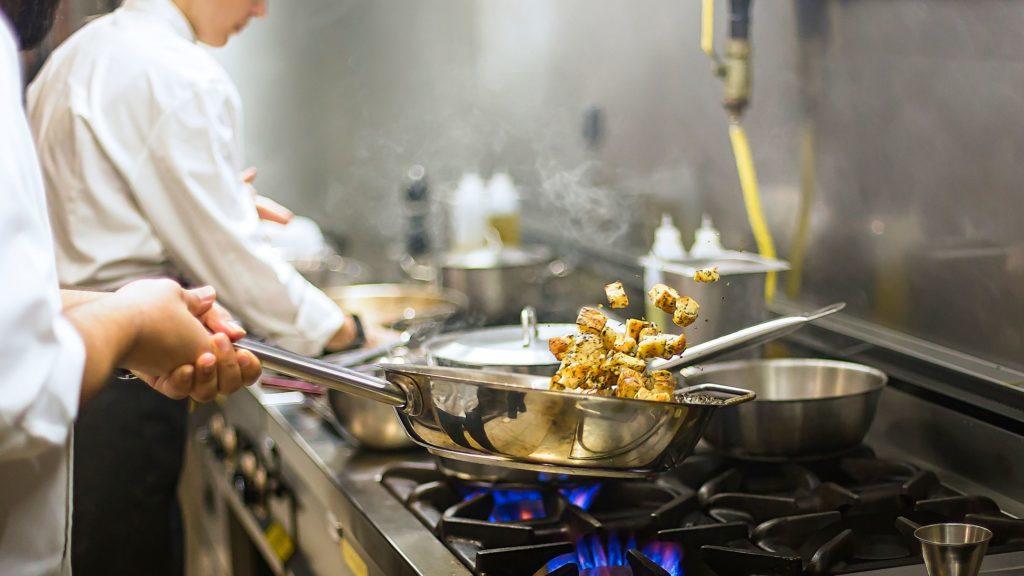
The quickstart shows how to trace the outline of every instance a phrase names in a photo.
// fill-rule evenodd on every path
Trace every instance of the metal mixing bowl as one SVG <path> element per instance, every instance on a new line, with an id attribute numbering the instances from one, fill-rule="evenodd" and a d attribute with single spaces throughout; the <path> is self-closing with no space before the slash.
<path id="1" fill-rule="evenodd" d="M 710 382 L 753 390 L 757 395 L 756 401 L 717 410 L 705 431 L 704 437 L 713 447 L 733 457 L 758 460 L 813 459 L 837 454 L 861 444 L 872 422 L 880 394 L 888 378 L 882 371 L 859 364 L 821 359 L 774 359 L 741 361 L 704 365 L 686 369 L 682 373 L 688 385 Z"/>

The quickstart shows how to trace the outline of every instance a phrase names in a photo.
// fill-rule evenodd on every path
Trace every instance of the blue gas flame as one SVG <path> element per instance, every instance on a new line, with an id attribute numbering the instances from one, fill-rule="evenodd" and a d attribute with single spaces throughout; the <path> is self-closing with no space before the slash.
<path id="1" fill-rule="evenodd" d="M 626 551 L 638 548 L 634 538 L 631 534 L 625 544 L 617 534 L 610 534 L 605 543 L 599 535 L 584 536 L 577 541 L 575 554 L 564 554 L 551 559 L 546 566 L 547 572 L 552 572 L 567 564 L 575 562 L 579 568 L 582 576 L 599 573 L 596 569 L 608 567 L 625 567 L 629 566 Z M 682 549 L 677 543 L 658 541 L 652 541 L 644 546 L 641 553 L 668 572 L 672 576 L 683 576 L 682 559 Z"/>

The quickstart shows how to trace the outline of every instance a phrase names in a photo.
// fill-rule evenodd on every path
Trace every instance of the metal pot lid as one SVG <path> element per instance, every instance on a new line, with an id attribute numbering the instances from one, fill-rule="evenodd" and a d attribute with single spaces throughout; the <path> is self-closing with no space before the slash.
<path id="1" fill-rule="evenodd" d="M 453 253 L 445 255 L 443 265 L 448 268 L 471 269 L 485 269 L 509 267 L 531 266 L 548 262 L 551 258 L 551 253 L 547 248 L 540 246 L 532 246 L 530 247 L 514 247 L 484 248 L 462 253 Z"/>
<path id="2" fill-rule="evenodd" d="M 523 323 L 519 326 L 501 326 L 460 332 L 439 337 L 427 342 L 425 346 L 430 357 L 464 365 L 483 366 L 538 366 L 559 364 L 548 348 L 547 339 L 576 333 L 575 324 L 537 324 L 532 307 L 523 310 Z"/>

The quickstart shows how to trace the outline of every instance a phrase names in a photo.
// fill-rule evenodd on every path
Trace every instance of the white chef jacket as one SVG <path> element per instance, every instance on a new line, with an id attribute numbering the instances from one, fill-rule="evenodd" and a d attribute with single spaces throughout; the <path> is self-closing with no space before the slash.
<path id="1" fill-rule="evenodd" d="M 61 285 L 109 290 L 139 277 L 169 275 L 216 287 L 219 301 L 239 317 L 248 328 L 298 353 L 317 354 L 345 320 L 339 308 L 277 255 L 258 231 L 258 219 L 250 190 L 239 178 L 243 168 L 240 97 L 223 68 L 196 41 L 188 20 L 170 0 L 127 0 L 121 8 L 86 25 L 55 50 L 28 90 L 28 108 L 46 184 L 56 242 Z"/>
<path id="2" fill-rule="evenodd" d="M 25 576 L 70 573 L 68 537 L 70 524 L 70 435 L 79 400 L 85 355 L 83 343 L 74 327 L 61 315 L 61 304 L 42 180 L 31 137 L 22 106 L 20 73 L 16 42 L 5 17 L 0 12 L 0 283 L 0 333 L 3 341 L 0 347 L 0 574 Z"/>

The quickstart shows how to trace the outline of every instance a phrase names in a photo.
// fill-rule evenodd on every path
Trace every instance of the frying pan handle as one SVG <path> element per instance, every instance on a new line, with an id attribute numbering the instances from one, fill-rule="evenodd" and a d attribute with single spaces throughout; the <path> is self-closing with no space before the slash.
<path id="1" fill-rule="evenodd" d="M 328 388 L 404 409 L 408 402 L 407 392 L 398 385 L 383 379 L 322 361 L 297 354 L 248 338 L 242 338 L 233 344 L 238 348 L 248 350 L 259 358 L 264 367 L 303 380 L 322 385 Z"/>
<path id="2" fill-rule="evenodd" d="M 703 342 L 687 349 L 680 355 L 666 361 L 656 361 L 651 363 L 651 368 L 658 370 L 671 370 L 692 365 L 715 358 L 728 353 L 756 346 L 783 337 L 812 321 L 837 312 L 845 308 L 845 303 L 836 303 L 805 315 L 798 315 L 781 317 Z"/>
<path id="3" fill-rule="evenodd" d="M 714 407 L 726 406 L 730 406 L 754 400 L 756 397 L 756 393 L 749 390 L 721 385 L 707 383 L 709 384 L 701 384 L 677 390 L 675 394 L 681 396 L 689 393 L 704 392 L 720 395 L 731 396 L 720 404 L 715 404 Z"/>

